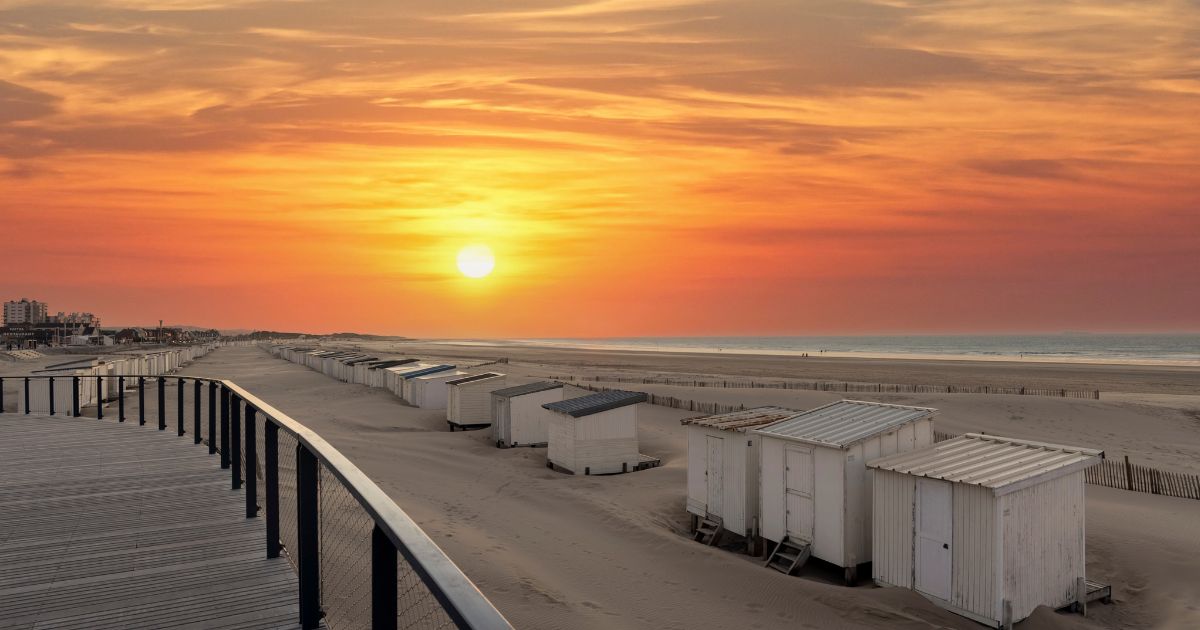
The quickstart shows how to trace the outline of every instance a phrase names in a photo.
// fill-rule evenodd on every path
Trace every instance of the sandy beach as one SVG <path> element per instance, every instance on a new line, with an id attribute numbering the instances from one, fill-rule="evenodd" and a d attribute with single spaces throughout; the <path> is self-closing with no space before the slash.
<path id="1" fill-rule="evenodd" d="M 381 485 L 434 539 L 518 628 L 976 628 L 974 623 L 940 609 L 908 590 L 840 586 L 840 572 L 814 562 L 797 577 L 784 577 L 739 552 L 702 546 L 687 538 L 688 519 L 684 507 L 686 444 L 679 420 L 695 413 L 649 405 L 640 416 L 641 451 L 663 459 L 661 468 L 610 477 L 573 477 L 546 470 L 544 449 L 494 449 L 487 431 L 448 433 L 443 411 L 414 409 L 383 390 L 342 383 L 254 348 L 224 348 L 198 361 L 183 373 L 231 378 L 324 435 Z M 1098 401 L 1034 397 L 967 395 L 889 396 L 885 399 L 939 407 L 938 430 L 979 430 L 1101 447 L 1181 471 L 1200 471 L 1200 433 L 1196 429 L 1200 397 L 1186 386 L 1198 376 L 1184 369 L 1043 365 L 1026 376 L 1030 383 L 1103 383 L 1114 392 Z M 1020 625 L 1026 628 L 1185 628 L 1200 625 L 1196 594 L 1200 585 L 1200 502 L 1088 486 L 1088 577 L 1112 584 L 1116 604 L 1092 606 L 1088 618 L 1042 611 Z M 817 376 L 859 376 L 856 380 L 916 378 L 897 362 L 826 360 L 791 365 L 771 357 L 704 357 L 527 349 L 507 367 L 514 380 L 532 380 L 547 373 L 688 373 Z M 838 398 L 837 394 L 804 391 L 695 389 L 676 387 L 676 394 L 757 404 L 782 403 L 805 408 Z M 953 365 L 922 364 L 917 373 L 962 382 L 1022 378 L 1016 367 L 960 362 Z M 479 348 L 371 343 L 365 348 L 378 355 L 481 360 L 497 356 Z"/>

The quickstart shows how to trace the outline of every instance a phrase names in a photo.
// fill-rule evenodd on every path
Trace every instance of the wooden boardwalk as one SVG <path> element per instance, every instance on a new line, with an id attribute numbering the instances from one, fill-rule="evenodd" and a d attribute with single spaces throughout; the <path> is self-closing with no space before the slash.
<path id="1" fill-rule="evenodd" d="M 0 413 L 0 627 L 15 629 L 185 628 L 254 629 L 298 627 L 297 580 L 286 558 L 266 559 L 263 519 L 245 519 L 244 493 L 230 489 L 229 470 L 221 470 L 216 456 L 208 455 L 206 447 L 193 445 L 191 435 L 178 438 L 173 430 L 161 432 L 150 426 L 82 418 L 28 416 Z"/>

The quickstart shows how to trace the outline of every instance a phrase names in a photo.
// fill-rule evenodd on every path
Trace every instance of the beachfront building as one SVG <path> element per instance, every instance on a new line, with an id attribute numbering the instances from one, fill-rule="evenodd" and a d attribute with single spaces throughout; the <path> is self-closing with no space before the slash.
<path id="1" fill-rule="evenodd" d="M 416 381 L 418 378 L 438 373 L 451 371 L 455 370 L 456 366 L 445 364 L 430 365 L 411 371 L 398 374 L 397 381 L 399 390 L 398 395 L 407 402 L 414 405 Z"/>
<path id="2" fill-rule="evenodd" d="M 757 538 L 759 515 L 759 461 L 760 439 L 758 435 L 748 433 L 751 429 L 771 424 L 799 413 L 795 410 L 778 407 L 765 406 L 739 411 L 684 419 L 680 422 L 686 426 L 688 461 L 686 509 L 692 516 L 692 529 L 697 540 L 714 545 L 724 532 L 730 532 L 746 538 L 748 551 Z"/>
<path id="3" fill-rule="evenodd" d="M 475 429 L 491 426 L 491 393 L 506 387 L 507 379 L 503 373 L 486 372 L 447 381 L 447 420 L 452 431 L 456 429 Z"/>
<path id="4" fill-rule="evenodd" d="M 46 303 L 24 298 L 20 300 L 8 301 L 3 304 L 3 325 L 26 324 L 40 324 L 48 322 L 48 308 Z"/>
<path id="5" fill-rule="evenodd" d="M 448 381 L 468 376 L 467 372 L 455 370 L 447 370 L 418 377 L 412 379 L 410 388 L 412 396 L 411 403 L 419 408 L 428 409 L 445 409 L 447 405 L 448 393 Z"/>
<path id="6" fill-rule="evenodd" d="M 871 482 L 865 463 L 881 456 L 913 450 L 932 444 L 935 409 L 849 400 L 842 400 L 798 414 L 751 432 L 761 438 L 761 537 L 775 544 L 766 564 L 789 575 L 813 557 L 843 568 L 847 584 L 857 581 L 857 566 L 872 560 Z"/>
<path id="7" fill-rule="evenodd" d="M 876 459 L 867 464 L 873 469 L 874 537 L 873 579 L 880 585 L 914 589 L 944 608 L 993 627 L 1008 627 L 1030 615 L 1037 606 L 1058 608 L 1106 596 L 1107 588 L 1085 582 L 1085 527 L 1084 470 L 1100 461 L 1103 451 L 976 434 L 968 434 L 924 448 Z"/>
<path id="8" fill-rule="evenodd" d="M 388 373 L 387 368 L 396 367 L 416 363 L 417 359 L 399 359 L 376 361 L 366 363 L 364 369 L 366 373 L 363 378 L 363 384 L 377 388 L 386 388 L 388 385 L 386 377 Z"/>
<path id="9" fill-rule="evenodd" d="M 642 456 L 639 452 L 637 429 L 638 405 L 647 401 L 646 393 L 610 390 L 579 397 L 542 404 L 543 408 L 553 412 L 548 421 L 548 466 L 573 474 L 589 475 L 623 473 L 657 465 L 659 460 Z"/>
<path id="10" fill-rule="evenodd" d="M 539 381 L 496 390 L 491 393 L 491 417 L 494 441 L 498 447 L 506 448 L 520 446 L 546 446 L 548 442 L 548 430 L 551 411 L 542 407 L 546 404 L 564 400 L 564 384 L 550 381 Z"/>

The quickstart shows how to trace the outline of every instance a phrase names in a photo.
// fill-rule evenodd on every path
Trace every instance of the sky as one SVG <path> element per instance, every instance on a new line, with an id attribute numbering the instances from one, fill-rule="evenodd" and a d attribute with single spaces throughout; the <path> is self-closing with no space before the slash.
<path id="1" fill-rule="evenodd" d="M 92 311 L 110 325 L 180 324 L 318 332 L 353 331 L 426 337 L 529 337 L 1200 330 L 1200 3 L 1195 0 L 503 0 L 0 0 L 0 298 L 44 299 L 53 311 Z M 495 272 L 483 279 L 465 278 L 454 265 L 458 250 L 479 242 L 495 251 Z"/>

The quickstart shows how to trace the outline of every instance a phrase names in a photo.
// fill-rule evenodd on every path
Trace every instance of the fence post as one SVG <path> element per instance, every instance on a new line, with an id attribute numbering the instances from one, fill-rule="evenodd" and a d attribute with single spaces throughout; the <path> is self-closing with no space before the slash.
<path id="1" fill-rule="evenodd" d="M 29 377 L 24 377 L 24 404 L 25 414 L 30 414 L 30 381 Z"/>
<path id="2" fill-rule="evenodd" d="M 198 444 L 202 443 L 201 408 L 202 386 L 201 381 L 198 379 L 194 381 L 193 395 L 194 427 L 194 444 Z"/>
<path id="3" fill-rule="evenodd" d="M 216 426 L 216 392 L 217 386 L 215 382 L 209 382 L 208 401 L 208 431 L 209 455 L 217 453 Z"/>
<path id="4" fill-rule="evenodd" d="M 1134 485 L 1132 467 L 1128 455 L 1124 455 L 1124 461 L 1126 474 L 1127 490 L 1134 491 Z"/>
<path id="5" fill-rule="evenodd" d="M 0 414 L 4 413 L 4 381 L 3 377 L 0 377 Z"/>
<path id="6" fill-rule="evenodd" d="M 50 376 L 48 384 L 49 400 L 49 415 L 54 416 L 55 414 L 55 398 L 54 377 Z"/>
<path id="7" fill-rule="evenodd" d="M 227 387 L 222 386 L 220 397 L 220 413 L 221 417 L 220 434 L 220 461 L 222 470 L 230 467 L 229 446 L 229 399 L 230 393 Z"/>
<path id="8" fill-rule="evenodd" d="M 247 405 L 245 412 L 245 473 L 246 495 L 246 518 L 254 518 L 258 515 L 257 492 L 257 459 L 256 418 L 257 411 L 253 406 Z"/>
<path id="9" fill-rule="evenodd" d="M 320 608 L 320 576 L 318 491 L 319 461 L 302 443 L 297 445 L 297 516 L 299 587 L 300 624 L 303 630 L 315 630 L 319 626 L 322 615 Z"/>
<path id="10" fill-rule="evenodd" d="M 184 399 L 185 380 L 183 377 L 177 379 L 177 435 L 182 437 L 185 433 L 184 429 L 185 415 L 184 409 L 185 405 Z"/>
<path id="11" fill-rule="evenodd" d="M 242 405 L 240 399 L 235 395 L 231 395 L 230 402 L 230 428 L 229 433 L 231 441 L 230 456 L 232 471 L 232 489 L 237 490 L 242 487 L 242 474 L 241 457 L 242 444 L 241 409 Z"/>
<path id="12" fill-rule="evenodd" d="M 266 531 L 267 539 L 267 558 L 277 558 L 280 554 L 279 514 L 278 455 L 278 426 L 268 417 L 264 417 L 264 466 Z"/>
<path id="13" fill-rule="evenodd" d="M 146 425 L 145 412 L 145 406 L 144 402 L 145 398 L 145 380 L 143 376 L 138 376 L 138 394 L 139 416 L 139 425 Z"/>
<path id="14" fill-rule="evenodd" d="M 79 396 L 80 380 L 79 376 L 73 376 L 71 380 L 72 386 L 72 402 L 71 415 L 74 417 L 80 417 L 80 398 Z"/>
<path id="15" fill-rule="evenodd" d="M 118 376 L 118 422 L 125 422 L 125 395 L 124 376 Z"/>
<path id="16" fill-rule="evenodd" d="M 375 525 L 372 531 L 372 587 L 371 606 L 372 630 L 395 630 L 397 626 L 397 596 L 398 590 L 397 567 L 397 551 L 392 542 L 379 526 Z"/>
<path id="17" fill-rule="evenodd" d="M 103 388 L 103 376 L 97 376 L 97 420 L 103 420 L 103 405 L 104 401 Z"/>
<path id="18" fill-rule="evenodd" d="M 165 377 L 159 375 L 158 380 L 158 429 L 161 431 L 166 429 L 165 400 Z"/>

